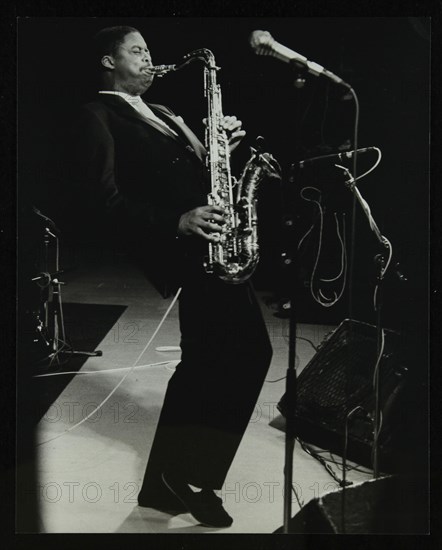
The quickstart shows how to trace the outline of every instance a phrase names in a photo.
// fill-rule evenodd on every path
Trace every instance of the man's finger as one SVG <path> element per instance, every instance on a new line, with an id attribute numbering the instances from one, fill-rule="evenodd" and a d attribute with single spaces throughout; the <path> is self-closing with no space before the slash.
<path id="1" fill-rule="evenodd" d="M 219 242 L 219 238 L 218 234 L 205 233 L 201 228 L 198 228 L 196 232 L 195 233 L 203 238 L 208 241 L 215 243 Z"/>
<path id="2" fill-rule="evenodd" d="M 217 205 L 210 205 L 206 207 L 205 206 L 205 211 L 209 213 L 215 213 L 221 215 L 221 216 L 226 214 L 225 210 L 221 207 Z"/>
<path id="3" fill-rule="evenodd" d="M 230 138 L 229 142 L 235 141 L 239 139 L 242 139 L 246 134 L 247 133 L 243 130 L 240 130 L 233 133 L 232 134 Z"/>
<path id="4" fill-rule="evenodd" d="M 218 214 L 214 213 L 205 213 L 203 219 L 206 221 L 214 221 L 221 224 L 225 224 L 226 222 L 224 217 Z"/>
<path id="5" fill-rule="evenodd" d="M 217 224 L 206 221 L 203 221 L 200 225 L 200 227 L 211 232 L 215 232 L 219 233 L 222 232 L 223 227 Z"/>
<path id="6" fill-rule="evenodd" d="M 227 130 L 231 131 L 235 129 L 240 128 L 242 125 L 242 121 L 238 120 L 236 117 L 232 117 L 228 119 L 224 119 L 222 122 L 222 127 Z"/>
<path id="7" fill-rule="evenodd" d="M 231 120 L 225 123 L 224 122 L 224 126 L 230 128 L 230 129 L 237 128 L 242 126 L 242 122 L 240 120 L 234 119 L 235 120 Z"/>
<path id="8" fill-rule="evenodd" d="M 225 115 L 222 120 L 223 123 L 230 123 L 234 121 L 237 121 L 237 117 L 234 115 Z"/>

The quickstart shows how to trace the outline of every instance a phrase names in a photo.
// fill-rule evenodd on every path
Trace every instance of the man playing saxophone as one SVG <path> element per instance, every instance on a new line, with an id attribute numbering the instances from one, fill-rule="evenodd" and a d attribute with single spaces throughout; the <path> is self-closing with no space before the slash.
<path id="1" fill-rule="evenodd" d="M 182 358 L 169 382 L 138 500 L 138 504 L 174 513 L 190 512 L 197 521 L 207 526 L 228 527 L 233 522 L 215 491 L 220 490 L 252 414 L 272 357 L 270 341 L 258 304 L 249 283 L 232 284 L 206 271 L 203 265 L 208 243 L 219 243 L 226 223 L 226 210 L 217 204 L 208 205 L 209 180 L 206 162 L 207 150 L 188 126 L 167 107 L 147 103 L 140 98 L 152 86 L 155 72 L 149 50 L 140 32 L 130 27 L 113 27 L 101 30 L 95 37 L 95 55 L 100 83 L 97 98 L 83 107 L 73 130 L 71 176 L 75 180 L 74 196 L 87 197 L 84 216 L 105 236 L 112 230 L 115 237 L 140 258 L 150 279 L 164 295 L 180 286 L 179 312 Z M 234 150 L 245 134 L 237 117 L 223 116 L 219 124 L 228 137 L 230 150 Z"/>

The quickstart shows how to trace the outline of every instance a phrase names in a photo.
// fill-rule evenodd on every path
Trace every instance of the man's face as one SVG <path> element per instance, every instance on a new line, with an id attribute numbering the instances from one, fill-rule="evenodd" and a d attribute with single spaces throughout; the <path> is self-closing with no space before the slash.
<path id="1" fill-rule="evenodd" d="M 152 62 L 150 53 L 142 36 L 137 32 L 133 32 L 126 35 L 123 43 L 120 44 L 114 56 L 110 56 L 113 62 L 115 90 L 121 91 L 135 95 L 141 95 L 149 88 L 153 81 L 154 76 L 145 70 L 152 66 Z"/>

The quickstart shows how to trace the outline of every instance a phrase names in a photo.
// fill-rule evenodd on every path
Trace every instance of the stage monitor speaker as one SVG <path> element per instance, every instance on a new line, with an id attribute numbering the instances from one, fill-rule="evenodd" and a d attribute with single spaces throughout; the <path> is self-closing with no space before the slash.
<path id="1" fill-rule="evenodd" d="M 373 441 L 373 421 L 375 405 L 373 379 L 377 355 L 376 326 L 346 318 L 323 342 L 317 352 L 298 377 L 295 408 L 295 434 L 305 441 L 341 455 L 343 454 L 346 420 L 348 425 L 347 458 L 368 466 L 372 464 L 371 456 Z M 379 444 L 381 463 L 388 471 L 388 458 L 391 452 L 391 442 L 394 420 L 398 399 L 406 379 L 406 369 L 402 368 L 398 359 L 399 336 L 396 332 L 385 330 L 384 350 L 379 368 L 380 380 L 380 399 L 382 414 L 382 426 Z M 288 403 L 285 394 L 277 405 L 284 418 L 288 413 Z M 347 420 L 347 414 L 356 407 L 361 408 Z M 278 420 L 271 424 L 278 428 Z"/>
<path id="2" fill-rule="evenodd" d="M 311 500 L 289 521 L 289 532 L 300 534 L 426 534 L 429 528 L 427 512 L 428 505 L 426 487 L 416 480 L 394 476 L 388 476 L 381 478 L 373 479 L 345 489 L 345 493 L 340 489 Z M 275 533 L 282 533 L 284 527 L 280 527 Z"/>

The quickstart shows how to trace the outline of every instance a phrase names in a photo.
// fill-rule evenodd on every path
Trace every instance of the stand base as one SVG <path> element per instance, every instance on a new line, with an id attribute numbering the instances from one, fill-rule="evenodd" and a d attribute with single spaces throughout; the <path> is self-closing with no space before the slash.
<path id="1" fill-rule="evenodd" d="M 75 350 L 74 351 L 68 352 L 60 352 L 63 354 L 65 353 L 75 357 L 99 357 L 103 356 L 103 352 L 101 350 L 97 350 L 92 352 L 83 351 Z"/>
<path id="2" fill-rule="evenodd" d="M 66 363 L 70 359 L 74 357 L 102 357 L 104 353 L 100 350 L 96 350 L 91 352 L 79 350 L 65 351 L 66 350 L 54 351 L 47 349 L 45 355 L 38 358 L 30 359 L 36 368 L 46 368 L 52 366 L 60 365 L 60 362 Z M 54 359 L 58 358 L 58 360 Z"/>

